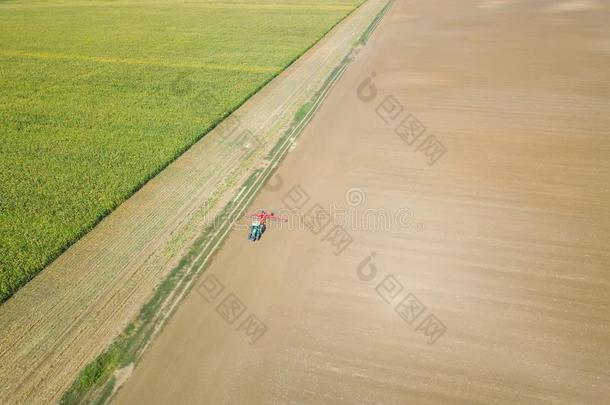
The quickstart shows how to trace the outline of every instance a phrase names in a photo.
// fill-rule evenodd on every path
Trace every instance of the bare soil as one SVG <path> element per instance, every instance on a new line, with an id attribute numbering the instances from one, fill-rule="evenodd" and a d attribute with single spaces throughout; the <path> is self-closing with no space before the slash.
<path id="1" fill-rule="evenodd" d="M 317 233 L 299 224 L 310 220 L 290 214 L 290 227 L 270 227 L 259 243 L 248 242 L 246 230 L 236 229 L 115 398 L 117 403 L 303 404 L 506 403 L 607 403 L 610 396 L 610 276 L 608 272 L 610 236 L 610 114 L 610 82 L 607 74 L 610 58 L 609 8 L 602 1 L 414 1 L 396 1 L 370 41 L 346 72 L 267 187 L 250 207 L 281 211 L 290 205 L 301 215 L 317 204 L 328 211 L 356 213 L 357 220 L 343 223 L 353 240 L 338 256 L 325 236 L 332 225 Z M 399 137 L 394 128 L 410 113 L 427 128 L 424 134 L 410 145 L 414 132 Z M 373 210 L 400 217 L 388 227 L 358 220 Z M 391 108 L 378 109 L 388 95 L 405 107 L 399 118 L 389 119 Z M 420 145 L 433 134 L 446 150 L 443 156 Z M 265 333 L 246 327 L 252 313 L 267 328 Z M 237 304 L 234 313 L 226 309 L 229 302 Z M 310 198 L 295 194 L 295 185 Z"/>

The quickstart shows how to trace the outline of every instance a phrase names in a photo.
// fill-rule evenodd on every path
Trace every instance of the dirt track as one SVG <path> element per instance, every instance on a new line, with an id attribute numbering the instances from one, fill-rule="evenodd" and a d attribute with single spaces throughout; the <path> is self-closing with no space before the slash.
<path id="1" fill-rule="evenodd" d="M 547 2 L 471 1 L 397 1 L 363 52 L 359 54 L 265 191 L 251 207 L 282 210 L 287 192 L 297 184 L 311 197 L 299 213 L 318 203 L 327 210 L 350 207 L 344 196 L 349 188 L 357 218 L 362 218 L 367 209 L 394 213 L 412 212 L 414 217 L 385 229 L 371 225 L 346 226 L 354 241 L 338 256 L 324 237 L 327 229 L 316 235 L 308 230 L 270 229 L 258 244 L 248 243 L 244 229 L 233 232 L 203 278 L 208 283 L 191 292 L 116 398 L 117 403 L 440 403 L 607 403 L 610 395 L 610 301 L 609 289 L 610 201 L 610 83 L 606 74 L 610 61 L 609 9 L 600 1 Z M 376 114 L 376 107 L 390 94 L 428 128 L 411 147 Z M 232 292 L 248 307 L 231 326 L 214 309 Z M 410 292 L 427 308 L 409 325 L 394 308 Z M 417 145 L 431 133 L 446 147 L 446 153 L 432 166 Z M 405 287 L 392 299 L 375 287 L 390 274 Z M 238 330 L 251 313 L 268 327 L 262 336 Z M 419 326 L 431 313 L 446 326 L 445 334 Z M 211 274 L 225 287 L 215 299 L 204 287 L 212 288 Z M 362 82 L 373 73 L 376 93 Z M 419 311 L 403 313 L 410 321 Z"/>

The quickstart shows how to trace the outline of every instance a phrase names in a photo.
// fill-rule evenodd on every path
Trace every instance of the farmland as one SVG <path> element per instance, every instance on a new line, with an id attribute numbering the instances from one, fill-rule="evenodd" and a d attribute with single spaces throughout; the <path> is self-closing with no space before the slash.
<path id="1" fill-rule="evenodd" d="M 202 136 L 220 120 L 294 60 L 359 4 L 361 0 L 300 0 L 281 2 L 262 0 L 247 2 L 221 1 L 183 2 L 170 1 L 4 1 L 0 6 L 0 302 L 7 298 L 135 191 Z"/>
<path id="2" fill-rule="evenodd" d="M 184 403 L 238 404 L 608 404 L 610 396 L 610 204 L 610 113 L 610 39 L 608 2 L 580 1 L 414 1 L 394 1 L 361 52 L 356 56 L 270 180 L 247 210 L 264 207 L 287 213 L 295 228 L 273 227 L 255 245 L 246 240 L 245 230 L 234 230 L 118 392 L 113 405 Z M 397 128 L 408 117 L 416 117 L 426 129 L 417 141 L 401 136 Z M 425 139 L 437 139 L 444 154 L 422 152 L 415 145 Z M 384 212 L 397 219 L 391 227 L 378 227 L 370 214 Z M 413 212 L 405 224 L 398 213 L 403 207 Z M 419 232 L 405 225 L 412 221 L 426 225 Z"/>

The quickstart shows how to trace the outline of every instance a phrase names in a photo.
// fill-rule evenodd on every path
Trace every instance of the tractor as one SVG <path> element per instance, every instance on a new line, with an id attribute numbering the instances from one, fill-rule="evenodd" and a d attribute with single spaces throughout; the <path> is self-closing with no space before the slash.
<path id="1" fill-rule="evenodd" d="M 262 209 L 259 213 L 249 214 L 250 217 L 255 218 L 252 222 L 248 238 L 251 241 L 255 242 L 259 240 L 262 236 L 266 229 L 266 219 L 277 221 L 281 221 L 285 222 L 288 220 L 286 219 L 275 216 L 273 212 L 268 213 L 263 210 Z"/>
<path id="2" fill-rule="evenodd" d="M 248 239 L 252 241 L 258 241 L 262 236 L 266 228 L 266 225 L 257 220 L 256 220 L 252 222 Z"/>

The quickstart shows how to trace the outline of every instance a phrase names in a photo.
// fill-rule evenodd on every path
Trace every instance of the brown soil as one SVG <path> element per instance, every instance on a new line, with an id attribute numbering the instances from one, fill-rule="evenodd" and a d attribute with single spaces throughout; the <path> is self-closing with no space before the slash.
<path id="1" fill-rule="evenodd" d="M 374 212 L 411 213 L 387 227 L 349 223 L 344 224 L 354 241 L 338 256 L 324 236 L 328 228 L 317 234 L 306 228 L 270 227 L 259 243 L 248 242 L 245 230 L 234 230 L 200 282 L 185 300 L 116 397 L 117 403 L 296 403 L 372 404 L 437 403 L 607 403 L 610 396 L 610 276 L 608 272 L 610 236 L 610 137 L 610 82 L 607 75 L 610 57 L 609 9 L 602 1 L 397 1 L 367 45 L 354 61 L 279 170 L 273 182 L 251 206 L 281 211 L 293 186 L 300 186 L 311 198 L 297 213 L 304 213 L 316 203 L 327 209 L 350 208 L 360 218 Z M 427 129 L 411 146 L 394 132 L 397 121 L 387 124 L 375 113 L 380 103 L 391 94 L 405 107 L 400 119 L 412 113 Z M 232 292 L 248 307 L 231 325 L 214 309 Z M 430 134 L 443 144 L 447 152 L 432 166 L 419 145 Z M 253 313 L 268 329 L 253 345 L 239 325 Z M 407 312 L 404 321 L 395 310 L 406 296 L 411 305 L 416 297 L 426 310 Z M 225 287 L 215 299 L 207 291 L 213 276 Z M 427 328 L 433 314 L 447 329 L 442 335 Z M 404 287 L 392 298 L 383 290 L 398 281 Z M 373 73 L 376 98 L 362 82 Z M 291 226 L 296 227 L 300 220 L 291 214 Z"/>

